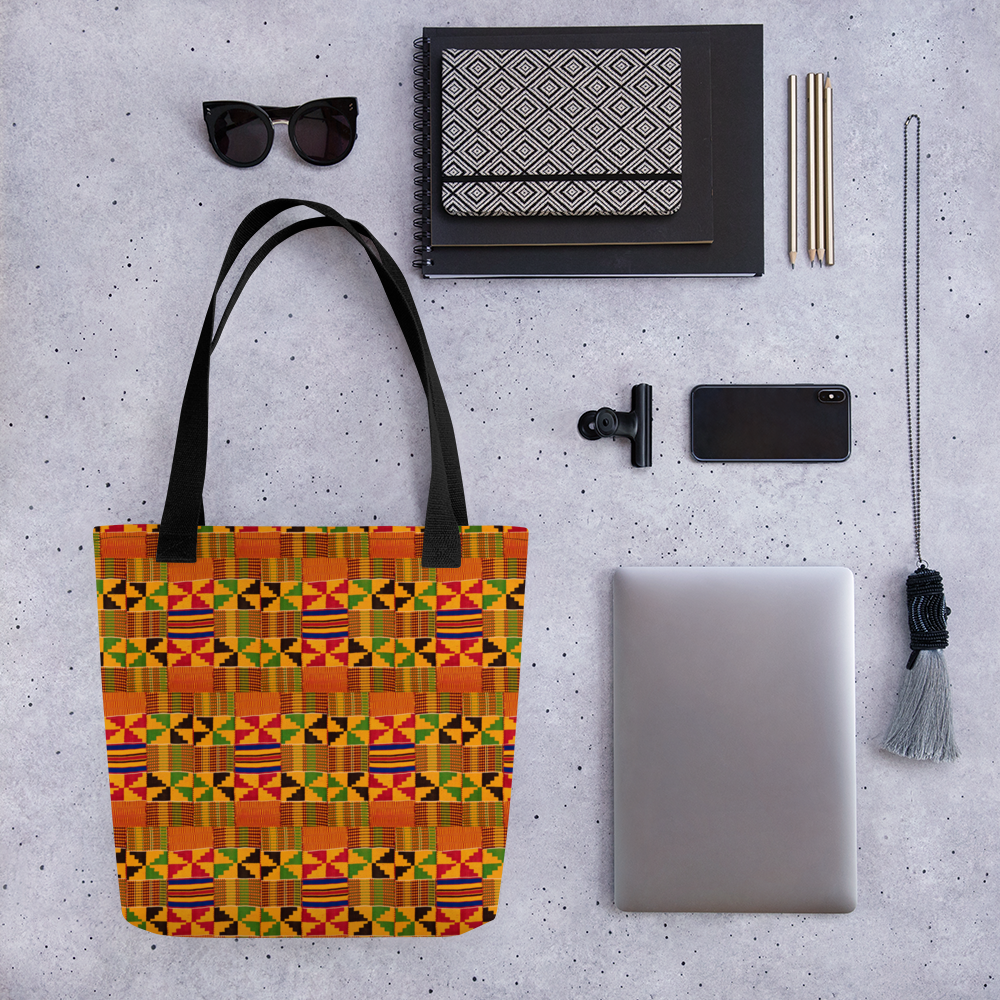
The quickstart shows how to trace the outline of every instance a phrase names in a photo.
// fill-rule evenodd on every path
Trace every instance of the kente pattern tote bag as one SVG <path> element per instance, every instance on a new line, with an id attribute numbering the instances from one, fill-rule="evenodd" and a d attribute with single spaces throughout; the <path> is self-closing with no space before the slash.
<path id="1" fill-rule="evenodd" d="M 114 842 L 122 911 L 129 923 L 158 934 L 201 936 L 426 936 L 459 934 L 495 918 L 505 852 L 512 778 L 528 532 L 513 526 L 469 526 L 451 418 L 414 303 L 395 263 L 364 227 L 317 203 L 277 199 L 250 212 L 231 242 L 208 310 L 185 393 L 162 522 L 101 526 L 94 533 L 102 683 Z M 209 358 L 245 281 L 274 246 L 298 232 L 318 226 L 339 226 L 364 247 L 392 304 L 427 396 L 431 443 L 431 477 L 425 526 L 206 526 L 202 498 L 207 450 Z M 249 261 L 216 329 L 214 308 L 219 288 L 246 242 L 280 212 L 303 205 L 320 213 L 276 232 Z"/>

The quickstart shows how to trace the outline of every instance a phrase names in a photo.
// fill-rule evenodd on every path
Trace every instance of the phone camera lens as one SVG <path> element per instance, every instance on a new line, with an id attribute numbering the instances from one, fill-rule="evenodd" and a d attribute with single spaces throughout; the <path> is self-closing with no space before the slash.
<path id="1" fill-rule="evenodd" d="M 819 400 L 824 403 L 839 403 L 844 402 L 846 398 L 846 394 L 843 389 L 835 388 L 825 388 L 819 391 L 818 396 Z"/>

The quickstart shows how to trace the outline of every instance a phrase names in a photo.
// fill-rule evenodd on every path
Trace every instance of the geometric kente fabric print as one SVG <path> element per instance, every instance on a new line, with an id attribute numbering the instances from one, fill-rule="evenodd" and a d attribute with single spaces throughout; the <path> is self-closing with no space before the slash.
<path id="1" fill-rule="evenodd" d="M 201 936 L 426 936 L 459 934 L 496 917 L 512 782 L 528 532 L 507 526 L 463 527 L 461 567 L 432 569 L 421 565 L 422 527 L 204 527 L 199 531 L 196 563 L 156 562 L 157 525 L 100 526 L 94 533 L 103 697 L 114 838 L 122 911 L 128 922 L 157 934 Z"/>

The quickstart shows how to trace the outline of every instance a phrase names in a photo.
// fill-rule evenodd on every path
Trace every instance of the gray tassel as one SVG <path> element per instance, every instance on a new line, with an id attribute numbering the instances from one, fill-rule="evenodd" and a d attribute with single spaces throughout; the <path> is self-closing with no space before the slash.
<path id="1" fill-rule="evenodd" d="M 957 759 L 959 752 L 954 738 L 949 679 L 943 650 L 948 644 L 946 620 L 951 610 L 946 606 L 940 574 L 923 566 L 907 578 L 907 601 L 912 650 L 898 697 L 895 713 L 883 744 L 884 749 L 899 755 L 921 760 L 950 761 Z"/>

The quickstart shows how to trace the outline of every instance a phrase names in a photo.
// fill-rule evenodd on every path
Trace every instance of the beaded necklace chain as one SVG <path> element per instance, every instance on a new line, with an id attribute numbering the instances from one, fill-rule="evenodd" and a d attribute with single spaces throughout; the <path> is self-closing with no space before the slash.
<path id="1" fill-rule="evenodd" d="M 920 118 L 911 114 L 904 123 L 903 162 L 903 219 L 902 248 L 904 351 L 906 387 L 907 423 L 912 512 L 914 527 L 914 538 L 918 567 L 926 566 L 921 557 L 920 464 L 921 451 L 920 432 L 920 165 L 921 157 L 920 134 Z M 914 302 L 913 340 L 914 347 L 913 391 L 911 396 L 909 298 L 908 210 L 909 206 L 909 127 L 911 120 L 916 122 L 915 134 L 914 219 L 915 237 L 913 250 Z"/>

